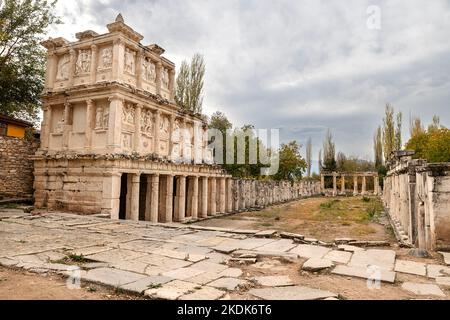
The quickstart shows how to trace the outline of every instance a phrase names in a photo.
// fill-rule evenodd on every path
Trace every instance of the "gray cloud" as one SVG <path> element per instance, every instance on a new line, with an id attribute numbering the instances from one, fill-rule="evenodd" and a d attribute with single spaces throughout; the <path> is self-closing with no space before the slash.
<path id="1" fill-rule="evenodd" d="M 422 1 L 364 1 L 358 0 L 342 1 L 308 0 L 296 1 L 236 0 L 218 1 L 196 0 L 133 1 L 101 0 L 61 1 L 57 5 L 66 24 L 50 32 L 52 36 L 62 35 L 69 38 L 79 30 L 93 29 L 99 32 L 106 32 L 105 25 L 113 20 L 118 12 L 122 12 L 127 23 L 145 36 L 145 43 L 158 43 L 167 50 L 166 56 L 178 64 L 196 52 L 204 53 L 207 63 L 205 110 L 208 114 L 218 109 L 226 113 L 237 126 L 250 123 L 260 128 L 280 127 L 283 141 L 297 139 L 303 144 L 310 135 L 314 142 L 314 154 L 318 154 L 325 131 L 330 127 L 334 133 L 338 150 L 367 158 L 372 156 L 372 135 L 382 119 L 385 103 L 390 102 L 405 114 L 404 136 L 406 140 L 409 113 L 422 117 L 428 123 L 434 114 L 439 114 L 443 123 L 450 126 L 449 98 L 450 91 L 450 2 L 446 0 Z M 366 9 L 373 3 L 381 8 L 381 30 L 369 30 L 366 25 L 367 18 Z"/>

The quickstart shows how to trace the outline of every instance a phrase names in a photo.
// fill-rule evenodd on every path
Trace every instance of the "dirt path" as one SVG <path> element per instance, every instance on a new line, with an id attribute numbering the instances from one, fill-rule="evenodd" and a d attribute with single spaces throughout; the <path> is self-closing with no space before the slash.
<path id="1" fill-rule="evenodd" d="M 117 295 L 112 289 L 107 289 L 93 285 L 85 286 L 80 289 L 68 289 L 66 285 L 66 281 L 61 277 L 57 275 L 42 276 L 37 274 L 8 269 L 0 267 L 0 300 L 128 300 L 137 298 L 121 294 Z"/>

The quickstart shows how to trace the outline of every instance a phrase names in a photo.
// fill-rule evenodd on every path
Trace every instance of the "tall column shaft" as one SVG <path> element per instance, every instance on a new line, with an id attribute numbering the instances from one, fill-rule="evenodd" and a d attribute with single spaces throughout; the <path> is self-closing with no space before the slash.
<path id="1" fill-rule="evenodd" d="M 333 174 L 333 196 L 336 196 L 337 194 L 337 178 L 336 174 Z"/>
<path id="2" fill-rule="evenodd" d="M 178 193 L 176 197 L 177 205 L 177 207 L 175 221 L 180 222 L 184 222 L 186 214 L 186 176 L 181 176 L 179 177 L 178 178 L 178 182 L 177 189 Z"/>
<path id="3" fill-rule="evenodd" d="M 96 45 L 92 45 L 91 48 L 91 61 L 90 78 L 90 82 L 91 84 L 95 84 L 96 82 L 97 69 L 98 59 L 98 48 Z"/>
<path id="4" fill-rule="evenodd" d="M 232 182 L 233 182 L 231 178 L 228 178 L 226 181 L 226 203 L 227 201 L 226 208 L 226 212 L 230 213 L 233 212 L 233 199 Z"/>
<path id="5" fill-rule="evenodd" d="M 323 175 L 321 175 L 321 192 L 325 192 L 325 176 Z"/>
<path id="6" fill-rule="evenodd" d="M 119 96 L 115 95 L 109 98 L 110 103 L 109 112 L 108 135 L 108 148 L 112 152 L 114 152 L 121 148 L 122 123 L 122 116 L 123 100 Z"/>
<path id="7" fill-rule="evenodd" d="M 44 119 L 43 123 L 44 123 L 43 129 L 44 127 L 44 132 L 43 132 L 41 137 L 42 145 L 43 149 L 47 149 L 49 148 L 51 132 L 52 128 L 51 129 L 52 113 L 52 106 L 48 105 L 44 107 Z"/>
<path id="8" fill-rule="evenodd" d="M 161 90 L 162 72 L 162 65 L 161 61 L 158 61 L 156 65 L 156 93 L 157 95 L 161 95 Z"/>
<path id="9" fill-rule="evenodd" d="M 208 214 L 213 216 L 214 215 L 217 213 L 217 204 L 216 200 L 217 190 L 217 185 L 216 178 L 210 178 L 210 182 L 209 180 L 210 186 L 210 192 L 209 197 L 210 195 L 209 206 L 209 210 Z"/>
<path id="10" fill-rule="evenodd" d="M 362 194 L 365 195 L 366 193 L 366 188 L 367 190 L 366 185 L 366 176 L 363 176 L 362 181 Z"/>
<path id="11" fill-rule="evenodd" d="M 69 124 L 70 120 L 71 108 L 71 104 L 67 102 L 65 103 L 64 114 L 64 120 L 63 139 L 63 149 L 68 149 L 69 145 L 70 126 Z"/>
<path id="12" fill-rule="evenodd" d="M 92 142 L 92 133 L 93 121 L 93 117 L 95 106 L 93 101 L 89 99 L 86 103 L 86 116 L 85 137 L 85 149 L 88 150 L 91 148 Z"/>
<path id="13" fill-rule="evenodd" d="M 208 184 L 208 178 L 206 177 L 202 177 L 202 194 L 201 205 L 200 214 L 202 218 L 206 218 L 208 215 L 208 189 L 209 191 Z"/>
<path id="14" fill-rule="evenodd" d="M 150 220 L 151 222 L 156 223 L 158 222 L 159 212 L 159 174 L 155 174 L 151 176 L 151 201 Z"/>
<path id="15" fill-rule="evenodd" d="M 142 146 L 141 139 L 141 121 L 142 105 L 138 104 L 136 107 L 135 112 L 135 125 L 134 123 L 135 128 L 134 139 L 133 148 L 136 153 L 140 153 L 141 151 L 141 144 Z"/>
<path id="16" fill-rule="evenodd" d="M 220 182 L 219 199 L 219 209 L 220 213 L 225 213 L 226 211 L 226 178 L 220 178 Z"/>
<path id="17" fill-rule="evenodd" d="M 194 220 L 198 219 L 199 199 L 199 176 L 195 176 L 191 178 L 191 183 L 193 184 L 192 188 L 191 211 L 191 216 Z"/>
<path id="18" fill-rule="evenodd" d="M 345 194 L 345 176 L 342 175 L 341 178 L 341 193 Z"/>
<path id="19" fill-rule="evenodd" d="M 73 86 L 74 80 L 75 68 L 77 56 L 76 58 L 76 51 L 73 49 L 70 50 L 69 68 L 68 81 L 68 85 L 69 87 Z"/>
<path id="20" fill-rule="evenodd" d="M 157 155 L 159 155 L 160 147 L 160 129 L 161 113 L 158 109 L 155 114 L 155 118 L 154 135 L 154 148 L 153 152 Z"/>
<path id="21" fill-rule="evenodd" d="M 140 180 L 140 174 L 133 174 L 132 176 L 131 201 L 131 206 L 130 219 L 133 221 L 139 221 L 139 210 Z"/>
<path id="22" fill-rule="evenodd" d="M 358 184 L 358 177 L 356 176 L 354 176 L 354 192 L 353 192 L 355 196 L 358 195 L 359 191 Z"/>
<path id="23" fill-rule="evenodd" d="M 166 194 L 165 205 L 166 209 L 165 216 L 165 223 L 169 223 L 173 222 L 173 187 L 174 177 L 175 176 L 170 175 L 166 176 Z"/>

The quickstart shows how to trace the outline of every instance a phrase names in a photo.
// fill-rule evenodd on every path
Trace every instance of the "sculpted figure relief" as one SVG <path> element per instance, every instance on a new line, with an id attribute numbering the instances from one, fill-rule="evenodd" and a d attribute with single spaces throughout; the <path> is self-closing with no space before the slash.
<path id="1" fill-rule="evenodd" d="M 143 76 L 144 80 L 148 81 L 153 83 L 156 82 L 156 65 L 148 59 L 146 57 L 143 62 Z"/>
<path id="2" fill-rule="evenodd" d="M 160 131 L 164 136 L 168 136 L 169 134 L 169 125 L 170 127 L 169 119 L 167 117 L 163 117 L 160 122 Z"/>
<path id="3" fill-rule="evenodd" d="M 95 129 L 98 130 L 107 129 L 109 124 L 109 110 L 107 106 L 98 106 L 96 110 L 96 122 Z"/>
<path id="4" fill-rule="evenodd" d="M 123 107 L 122 118 L 122 122 L 127 123 L 132 125 L 134 124 L 135 114 L 135 110 L 133 105 L 131 104 L 127 104 Z"/>
<path id="5" fill-rule="evenodd" d="M 169 73 L 168 69 L 164 68 L 163 69 L 161 77 L 162 75 L 162 84 L 163 88 L 168 89 L 169 87 Z"/>
<path id="6" fill-rule="evenodd" d="M 151 111 L 152 110 L 144 110 L 142 111 L 141 120 L 141 132 L 145 134 L 152 135 L 153 131 L 153 115 Z"/>
<path id="7" fill-rule="evenodd" d="M 58 68 L 57 73 L 56 80 L 61 81 L 68 80 L 69 78 L 69 72 L 70 56 L 66 54 L 59 59 L 58 64 Z"/>
<path id="8" fill-rule="evenodd" d="M 79 52 L 76 64 L 76 74 L 88 73 L 90 72 L 91 56 L 90 50 L 79 50 Z"/>
<path id="9" fill-rule="evenodd" d="M 136 53 L 133 51 L 127 48 L 126 47 L 125 54 L 125 72 L 126 72 L 133 75 L 135 74 L 135 59 Z"/>
<path id="10" fill-rule="evenodd" d="M 101 61 L 99 69 L 108 69 L 112 68 L 112 60 L 113 56 L 112 49 L 113 48 L 110 47 L 102 49 L 101 56 Z"/>
<path id="11" fill-rule="evenodd" d="M 64 119 L 60 119 L 62 120 L 58 121 L 55 129 L 55 133 L 60 134 L 62 134 L 64 130 L 64 126 L 65 122 Z"/>
<path id="12" fill-rule="evenodd" d="M 178 119 L 174 121 L 173 137 L 173 141 L 175 142 L 179 142 L 180 140 L 180 123 Z"/>

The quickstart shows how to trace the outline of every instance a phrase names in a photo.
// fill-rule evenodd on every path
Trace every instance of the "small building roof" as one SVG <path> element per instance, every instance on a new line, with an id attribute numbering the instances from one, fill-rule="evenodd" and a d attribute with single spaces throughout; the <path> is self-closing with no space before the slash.
<path id="1" fill-rule="evenodd" d="M 0 114 L 0 122 L 5 122 L 3 123 L 11 124 L 27 128 L 28 127 L 32 127 L 33 125 L 33 124 L 27 121 L 22 120 L 18 119 L 2 114 Z"/>

